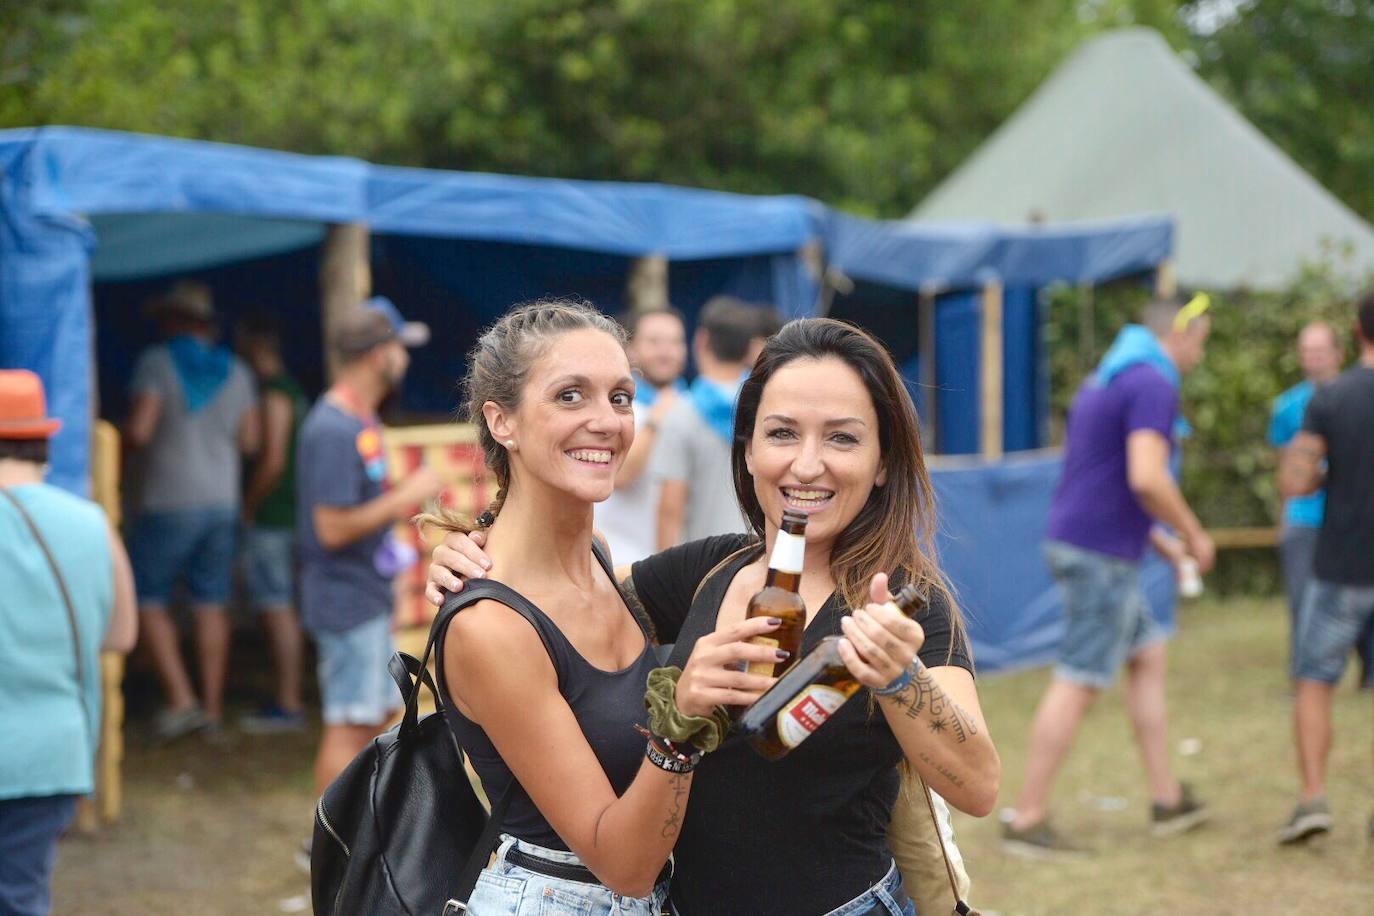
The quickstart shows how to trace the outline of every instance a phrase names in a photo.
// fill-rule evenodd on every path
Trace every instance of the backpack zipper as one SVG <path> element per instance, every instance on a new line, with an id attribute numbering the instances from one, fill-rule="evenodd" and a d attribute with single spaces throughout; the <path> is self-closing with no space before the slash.
<path id="1" fill-rule="evenodd" d="M 347 844 L 342 840 L 329 821 L 326 815 L 323 803 L 323 797 L 321 797 L 317 804 L 316 817 L 325 829 L 328 834 L 338 843 L 343 850 L 345 857 L 351 857 L 351 852 Z"/>

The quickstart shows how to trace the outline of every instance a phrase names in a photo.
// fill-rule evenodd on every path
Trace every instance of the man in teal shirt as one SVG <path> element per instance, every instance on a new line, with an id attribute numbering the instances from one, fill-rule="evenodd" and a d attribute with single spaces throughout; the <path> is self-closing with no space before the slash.
<path id="1" fill-rule="evenodd" d="M 1342 344 L 1334 328 L 1325 322 L 1318 321 L 1307 324 L 1298 335 L 1298 351 L 1304 380 L 1281 394 L 1274 400 L 1268 438 L 1271 445 L 1277 448 L 1285 447 L 1301 428 L 1304 414 L 1315 390 L 1336 378 L 1341 372 L 1343 352 Z M 1317 538 L 1323 522 L 1326 495 L 1323 489 L 1312 494 L 1289 499 L 1284 503 L 1279 548 L 1282 574 L 1290 612 L 1290 649 L 1307 583 L 1310 577 Z M 1374 653 L 1374 635 L 1366 632 L 1359 643 L 1363 668 L 1362 683 L 1369 686 L 1374 673 L 1370 658 Z"/>

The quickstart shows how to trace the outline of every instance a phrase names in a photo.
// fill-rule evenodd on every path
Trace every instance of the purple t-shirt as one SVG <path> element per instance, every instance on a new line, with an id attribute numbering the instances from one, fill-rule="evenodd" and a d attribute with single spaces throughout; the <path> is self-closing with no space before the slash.
<path id="1" fill-rule="evenodd" d="M 1129 488 L 1127 474 L 1127 436 L 1137 430 L 1154 430 L 1171 442 L 1178 409 L 1178 392 L 1159 370 L 1144 363 L 1124 370 L 1105 387 L 1098 387 L 1090 380 L 1081 387 L 1069 411 L 1063 470 L 1051 507 L 1047 532 L 1050 539 L 1136 562 L 1142 559 L 1153 522 Z"/>

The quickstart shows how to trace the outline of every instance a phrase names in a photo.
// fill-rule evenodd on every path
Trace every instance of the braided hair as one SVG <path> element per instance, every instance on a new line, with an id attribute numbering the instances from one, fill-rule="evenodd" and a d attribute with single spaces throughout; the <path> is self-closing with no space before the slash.
<path id="1" fill-rule="evenodd" d="M 602 331 L 612 336 L 623 348 L 626 343 L 625 329 L 584 300 L 571 298 L 543 299 L 518 305 L 485 330 L 467 357 L 467 372 L 461 384 L 462 400 L 460 414 L 477 427 L 479 442 L 487 465 L 499 485 L 494 499 L 475 520 L 443 507 L 416 516 L 415 524 L 465 533 L 490 526 L 501 511 L 509 488 L 511 467 L 508 449 L 496 439 L 487 425 L 482 406 L 491 401 L 510 413 L 519 408 L 529 372 L 554 338 L 568 332 L 587 329 Z"/>

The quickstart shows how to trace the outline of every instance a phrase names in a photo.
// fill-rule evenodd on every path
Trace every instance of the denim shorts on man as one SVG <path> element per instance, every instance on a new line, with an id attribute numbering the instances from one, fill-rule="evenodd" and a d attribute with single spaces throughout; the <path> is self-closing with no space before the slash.
<path id="1" fill-rule="evenodd" d="M 317 649 L 317 670 L 321 693 L 323 723 L 327 725 L 376 725 L 386 722 L 400 706 L 400 696 L 387 670 L 388 663 L 395 649 L 390 614 L 385 614 L 343 631 L 317 631 L 312 633 Z"/>
<path id="2" fill-rule="evenodd" d="M 177 580 L 182 580 L 193 602 L 223 604 L 229 597 L 238 523 L 238 510 L 232 507 L 143 512 L 134 518 L 127 543 L 140 603 L 166 605 L 172 600 Z"/>
<path id="3" fill-rule="evenodd" d="M 1055 541 L 1047 541 L 1044 548 L 1049 567 L 1061 590 L 1065 611 L 1065 632 L 1060 646 L 1056 677 L 1086 686 L 1104 689 L 1113 685 L 1121 665 L 1148 646 L 1165 639 L 1168 635 L 1154 617 L 1141 587 L 1139 565 L 1123 559 Z"/>
<path id="4" fill-rule="evenodd" d="M 294 602 L 294 529 L 251 525 L 244 528 L 240 560 L 246 595 L 250 607 L 256 611 L 293 606 Z"/>
<path id="5" fill-rule="evenodd" d="M 1331 684 L 1337 683 L 1343 675 L 1352 649 L 1356 646 L 1361 631 L 1374 614 L 1374 587 L 1345 585 L 1328 582 L 1314 577 L 1309 581 L 1299 622 L 1298 637 L 1292 672 L 1295 678 Z"/>
<path id="6" fill-rule="evenodd" d="M 583 916 L 659 916 L 668 891 L 668 882 L 664 881 L 655 888 L 649 897 L 637 898 L 617 894 L 603 885 L 552 877 L 511 863 L 506 858 L 512 849 L 555 863 L 583 865 L 572 852 L 549 849 L 503 834 L 493 863 L 481 872 L 468 903 L 468 911 L 475 916 L 528 916 L 532 914 L 577 914 Z"/>

